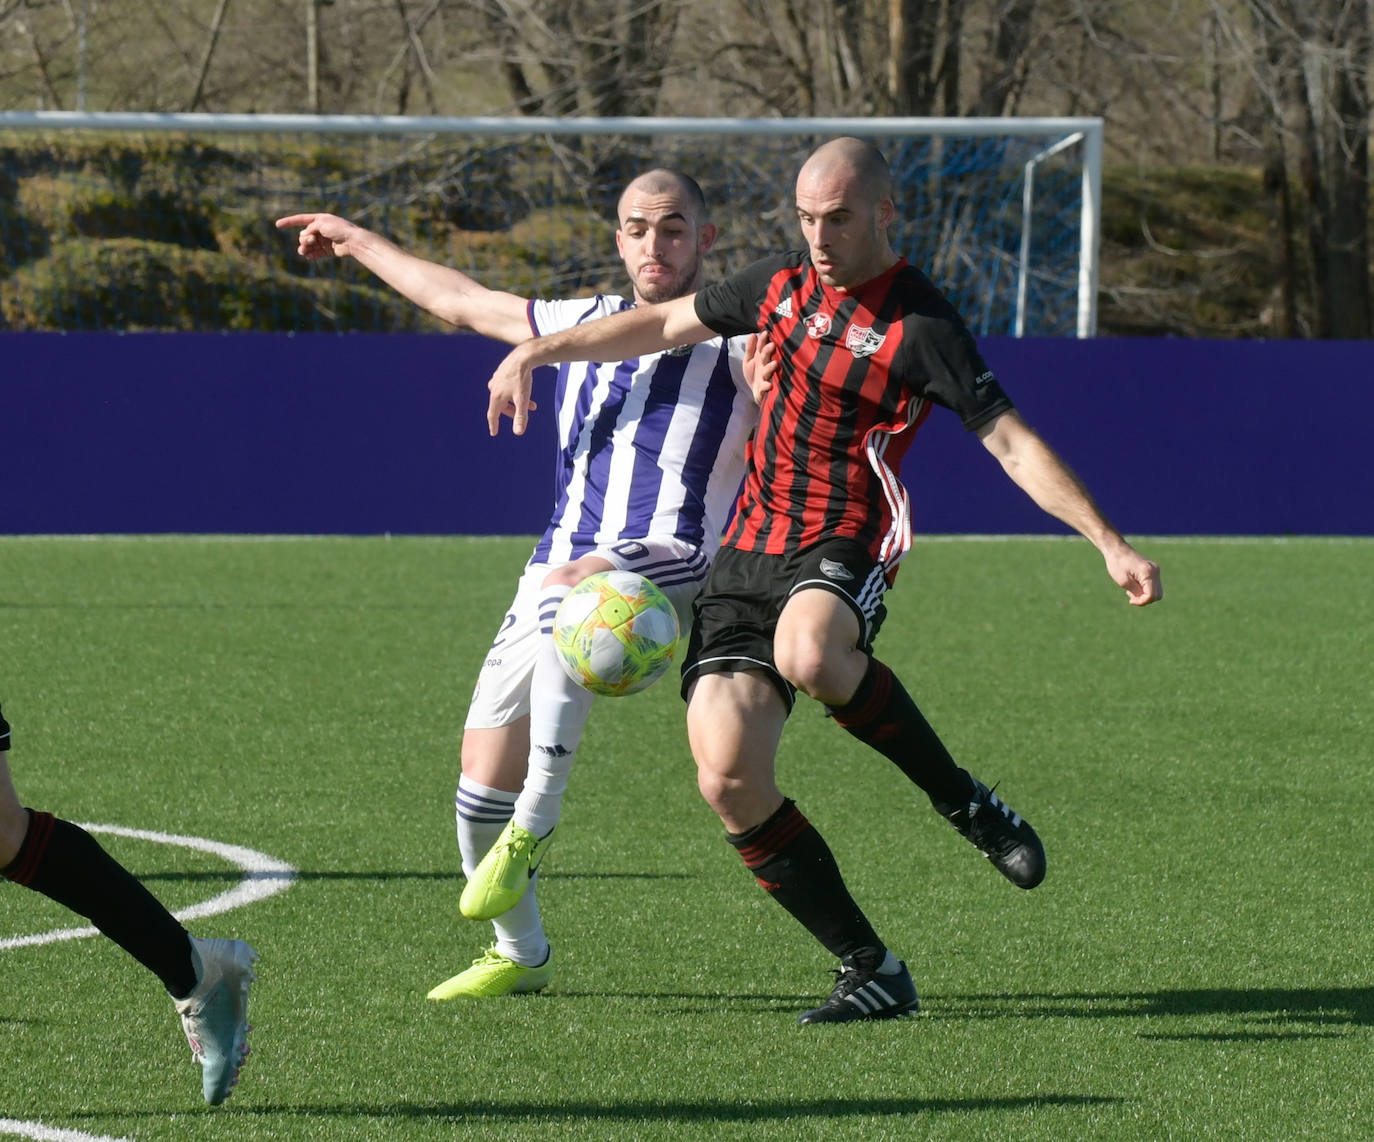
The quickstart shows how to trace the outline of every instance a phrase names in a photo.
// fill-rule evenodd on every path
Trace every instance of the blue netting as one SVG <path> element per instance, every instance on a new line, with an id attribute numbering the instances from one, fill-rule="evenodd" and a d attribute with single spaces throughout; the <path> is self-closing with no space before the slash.
<path id="1" fill-rule="evenodd" d="M 193 136 L 80 130 L 44 132 L 0 131 L 0 329 L 403 330 L 433 327 L 429 320 L 350 261 L 306 263 L 294 254 L 294 235 L 274 230 L 276 216 L 311 209 L 331 210 L 379 230 L 418 254 L 462 269 L 488 284 L 527 295 L 560 296 L 625 287 L 613 241 L 615 201 L 624 182 L 649 166 L 670 165 L 692 173 L 705 189 L 721 234 L 709 268 L 713 275 L 737 269 L 761 254 L 800 244 L 791 193 L 797 167 L 821 138 L 810 136 L 570 136 L 203 134 Z M 1013 333 L 1021 269 L 1023 167 L 1053 138 L 877 137 L 896 174 L 899 218 L 893 244 L 943 287 L 977 333 Z M 1081 153 L 1071 148 L 1037 167 L 1026 284 L 1026 333 L 1072 336 L 1077 322 Z"/>

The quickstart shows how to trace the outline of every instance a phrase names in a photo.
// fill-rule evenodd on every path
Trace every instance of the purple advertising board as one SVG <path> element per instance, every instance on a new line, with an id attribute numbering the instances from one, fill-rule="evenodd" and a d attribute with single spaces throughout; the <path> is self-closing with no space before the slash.
<path id="1" fill-rule="evenodd" d="M 0 533 L 533 534 L 543 528 L 551 503 L 555 449 L 550 401 L 535 413 L 525 437 L 488 436 L 485 384 L 504 347 L 472 335 L 88 334 L 0 333 Z M 1027 420 L 1069 461 L 1119 528 L 1131 534 L 1374 534 L 1374 482 L 1368 456 L 1374 409 L 1374 343 L 986 338 L 982 351 Z M 951 414 L 936 409 L 908 453 L 902 474 L 913 498 L 918 533 L 1039 533 L 1065 530 L 1035 507 Z M 1330 390 L 1341 396 L 1327 412 L 1303 397 Z M 551 374 L 539 374 L 534 395 L 549 391 Z"/>

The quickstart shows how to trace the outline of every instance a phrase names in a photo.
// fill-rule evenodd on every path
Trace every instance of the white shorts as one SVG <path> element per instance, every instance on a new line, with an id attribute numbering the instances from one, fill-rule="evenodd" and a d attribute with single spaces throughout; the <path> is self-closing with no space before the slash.
<path id="1" fill-rule="evenodd" d="M 465 720 L 467 730 L 504 727 L 529 714 L 531 684 L 540 638 L 539 610 L 544 580 L 558 565 L 527 563 L 518 583 L 516 593 L 482 665 Z M 691 604 L 699 593 L 709 568 L 709 556 L 696 546 L 681 540 L 626 540 L 590 553 L 605 559 L 618 569 L 635 571 L 651 579 L 673 603 L 683 636 L 691 629 Z"/>

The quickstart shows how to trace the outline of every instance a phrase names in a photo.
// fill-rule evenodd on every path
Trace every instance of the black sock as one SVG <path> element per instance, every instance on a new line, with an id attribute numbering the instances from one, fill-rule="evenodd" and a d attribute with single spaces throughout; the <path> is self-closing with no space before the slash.
<path id="1" fill-rule="evenodd" d="M 836 861 L 819 833 L 789 798 L 767 821 L 741 834 L 726 834 L 762 887 L 835 956 L 842 958 L 861 949 L 876 949 L 880 962 L 885 947 L 846 888 Z"/>
<path id="2" fill-rule="evenodd" d="M 830 711 L 835 721 L 856 738 L 884 755 L 928 795 L 933 803 L 941 810 L 967 804 L 976 790 L 968 772 L 958 766 L 901 683 L 883 663 L 870 657 L 868 668 L 856 692 L 847 704 Z"/>
<path id="3" fill-rule="evenodd" d="M 1 876 L 41 893 L 91 921 L 102 932 L 160 978 L 171 995 L 182 998 L 194 988 L 196 980 L 188 933 L 153 895 L 82 828 L 50 814 L 29 810 L 30 822 L 23 844 L 12 863 L 0 871 Z"/>

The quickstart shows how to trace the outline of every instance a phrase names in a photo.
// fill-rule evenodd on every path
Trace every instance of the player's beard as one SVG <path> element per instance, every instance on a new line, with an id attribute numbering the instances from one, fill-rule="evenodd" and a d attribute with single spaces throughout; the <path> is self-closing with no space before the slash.
<path id="1" fill-rule="evenodd" d="M 692 292 L 700 270 L 701 258 L 697 253 L 691 263 L 672 273 L 671 277 L 646 282 L 642 277 L 636 278 L 636 290 L 639 296 L 648 303 L 655 304 L 675 299 Z"/>

